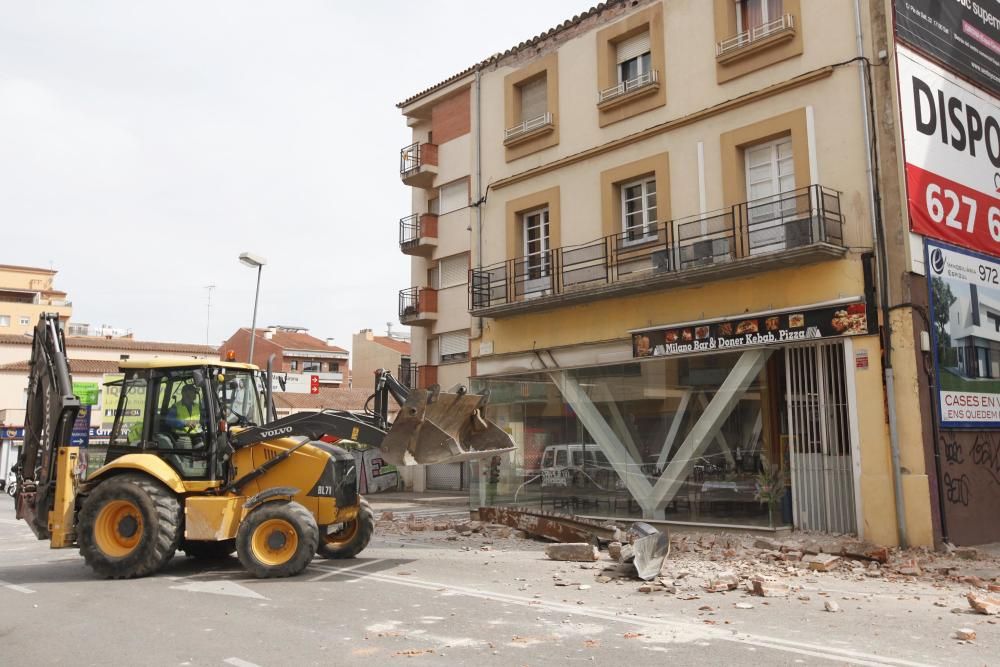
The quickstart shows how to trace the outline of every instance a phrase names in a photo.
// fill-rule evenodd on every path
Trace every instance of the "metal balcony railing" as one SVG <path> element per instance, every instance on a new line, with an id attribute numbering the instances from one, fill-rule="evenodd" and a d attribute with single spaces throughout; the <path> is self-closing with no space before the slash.
<path id="1" fill-rule="evenodd" d="M 422 287 L 411 287 L 399 291 L 399 314 L 400 318 L 411 320 L 423 314 L 437 313 L 437 292 L 434 288 Z"/>
<path id="2" fill-rule="evenodd" d="M 766 23 L 751 28 L 725 40 L 718 42 L 716 50 L 718 57 L 750 45 L 769 36 L 784 31 L 794 29 L 794 16 L 789 13 Z"/>
<path id="3" fill-rule="evenodd" d="M 399 222 L 399 242 L 401 247 L 405 248 L 417 244 L 421 238 L 437 238 L 437 215 L 428 213 L 423 214 L 414 214 L 401 218 Z"/>
<path id="4" fill-rule="evenodd" d="M 636 77 L 619 83 L 616 85 L 600 91 L 598 102 L 599 104 L 645 87 L 650 86 L 658 82 L 658 71 L 652 70 Z"/>
<path id="5" fill-rule="evenodd" d="M 526 120 L 516 126 L 505 129 L 505 140 L 510 140 L 529 133 L 537 129 L 553 124 L 553 117 L 551 112 L 546 112 L 540 116 Z"/>
<path id="6" fill-rule="evenodd" d="M 514 259 L 470 271 L 470 309 L 474 311 L 568 292 L 614 284 L 648 276 L 682 272 L 720 265 L 756 256 L 787 251 L 817 243 L 843 246 L 843 218 L 838 191 L 817 184 L 771 197 L 745 202 L 714 212 L 663 222 L 657 222 L 582 244 L 557 248 L 538 256 Z"/>
<path id="7" fill-rule="evenodd" d="M 420 142 L 416 142 L 400 150 L 400 173 L 404 175 L 419 168 L 421 164 L 421 146 Z"/>
<path id="8" fill-rule="evenodd" d="M 416 364 L 401 364 L 398 368 L 398 378 L 401 384 L 408 388 L 417 388 L 417 384 L 419 375 L 419 366 Z"/>

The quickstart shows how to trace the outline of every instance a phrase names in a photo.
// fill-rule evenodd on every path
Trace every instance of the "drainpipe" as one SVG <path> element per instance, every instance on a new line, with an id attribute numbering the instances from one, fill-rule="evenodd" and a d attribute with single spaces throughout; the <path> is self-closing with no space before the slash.
<path id="1" fill-rule="evenodd" d="M 887 399 L 894 500 L 899 546 L 905 549 L 908 545 L 908 539 L 902 483 L 894 382 L 894 371 L 892 365 L 892 328 L 890 320 L 889 299 L 888 262 L 882 222 L 878 178 L 872 154 L 873 142 L 873 115 L 870 73 L 870 63 L 864 53 L 860 0 L 854 0 L 856 49 L 862 65 L 859 69 L 859 83 L 862 101 L 866 163 L 869 188 L 869 203 L 878 277 L 883 326 L 884 365 L 883 370 Z"/>
<path id="2" fill-rule="evenodd" d="M 475 158 L 474 156 L 476 173 L 475 182 L 475 211 L 476 219 L 474 235 L 475 236 L 476 256 L 474 265 L 477 270 L 482 267 L 482 199 L 481 136 L 481 71 L 478 67 L 475 72 Z M 478 338 L 482 336 L 483 322 L 483 317 L 475 317 L 471 323 L 471 337 Z"/>

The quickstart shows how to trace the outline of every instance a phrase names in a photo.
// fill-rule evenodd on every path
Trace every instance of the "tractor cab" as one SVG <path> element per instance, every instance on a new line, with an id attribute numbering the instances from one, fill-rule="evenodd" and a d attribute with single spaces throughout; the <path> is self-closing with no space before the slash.
<path id="1" fill-rule="evenodd" d="M 119 398 L 105 464 L 127 454 L 150 453 L 164 460 L 185 480 L 217 481 L 225 476 L 226 432 L 230 426 L 247 427 L 264 425 L 267 412 L 263 374 L 253 366 L 226 362 L 208 363 L 196 360 L 165 360 L 153 362 L 122 362 L 121 367 L 125 377 L 118 382 Z"/>

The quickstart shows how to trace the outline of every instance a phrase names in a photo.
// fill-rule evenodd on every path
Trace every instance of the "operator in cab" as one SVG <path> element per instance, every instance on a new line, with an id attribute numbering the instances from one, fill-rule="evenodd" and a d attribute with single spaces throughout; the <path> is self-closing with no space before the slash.
<path id="1" fill-rule="evenodd" d="M 193 445 L 196 441 L 201 440 L 204 432 L 201 415 L 199 396 L 199 390 L 193 385 L 188 384 L 183 386 L 180 399 L 175 402 L 169 409 L 165 418 L 166 423 L 179 443 L 182 438 L 188 438 Z"/>

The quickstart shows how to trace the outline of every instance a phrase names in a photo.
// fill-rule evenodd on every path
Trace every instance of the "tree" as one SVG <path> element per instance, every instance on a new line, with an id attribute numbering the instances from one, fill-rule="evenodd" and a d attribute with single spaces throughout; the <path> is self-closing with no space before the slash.
<path id="1" fill-rule="evenodd" d="M 952 347 L 952 343 L 948 328 L 950 307 L 957 301 L 957 297 L 953 294 L 949 285 L 940 277 L 933 277 L 931 283 L 933 298 L 932 320 L 937 342 L 939 357 L 950 356 L 949 353 Z"/>

